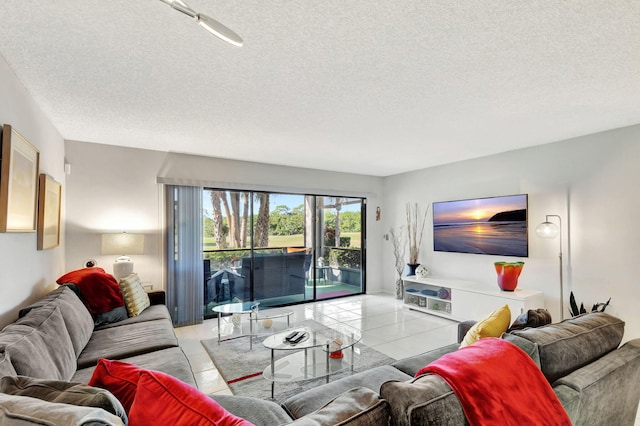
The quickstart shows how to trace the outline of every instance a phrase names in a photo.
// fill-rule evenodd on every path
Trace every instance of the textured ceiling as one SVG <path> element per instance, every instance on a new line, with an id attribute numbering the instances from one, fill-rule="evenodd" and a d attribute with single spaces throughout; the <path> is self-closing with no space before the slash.
<path id="1" fill-rule="evenodd" d="M 640 0 L 501 1 L 497 0 L 414 0 L 382 1 L 186 0 L 193 8 L 224 23 L 244 38 L 244 48 L 230 46 L 209 34 L 184 15 L 157 0 L 59 0 L 55 1 L 1 0 L 0 5 L 0 52 L 65 139 L 384 176 L 640 123 Z"/>

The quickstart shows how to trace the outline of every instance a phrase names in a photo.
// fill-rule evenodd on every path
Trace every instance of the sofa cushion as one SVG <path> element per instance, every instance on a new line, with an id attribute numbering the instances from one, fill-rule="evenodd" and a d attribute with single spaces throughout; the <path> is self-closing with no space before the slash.
<path id="1" fill-rule="evenodd" d="M 79 369 L 95 365 L 99 358 L 120 359 L 171 347 L 178 347 L 178 342 L 170 322 L 162 320 L 129 324 L 122 327 L 114 327 L 94 331 L 93 335 L 83 351 L 78 358 L 77 363 Z"/>
<path id="2" fill-rule="evenodd" d="M 526 312 L 519 315 L 509 328 L 508 331 L 523 329 L 529 327 L 538 327 L 552 323 L 551 314 L 545 309 L 542 308 L 534 310 L 531 309 Z"/>
<path id="3" fill-rule="evenodd" d="M 358 387 L 365 387 L 379 393 L 380 386 L 384 383 L 390 380 L 409 380 L 411 377 L 390 365 L 385 365 L 348 376 L 308 390 L 296 395 L 290 397 L 282 402 L 282 406 L 293 419 L 300 418 L 317 410 L 338 395 L 351 389 Z"/>
<path id="4" fill-rule="evenodd" d="M 47 306 L 58 306 L 63 318 L 76 354 L 78 356 L 89 340 L 94 328 L 94 322 L 90 314 L 83 303 L 74 291 L 68 286 L 61 286 L 46 294 L 43 298 L 21 310 L 19 314 L 21 318 L 27 315 L 30 311 Z M 16 322 L 21 323 L 21 319 Z"/>
<path id="5" fill-rule="evenodd" d="M 434 375 L 424 375 L 412 381 L 390 381 L 383 384 L 380 391 L 381 397 L 388 401 L 391 409 L 392 424 L 397 426 L 448 425 L 469 425 L 461 405 L 454 392 L 441 377 Z"/>
<path id="6" fill-rule="evenodd" d="M 0 425 L 22 426 L 33 425 L 64 425 L 87 426 L 124 426 L 122 419 L 102 409 L 94 407 L 82 407 L 66 404 L 46 402 L 39 399 L 23 396 L 0 394 Z"/>
<path id="7" fill-rule="evenodd" d="M 134 401 L 129 414 L 131 424 L 144 425 L 160 424 L 169 425 L 175 425 L 179 424 L 190 425 L 233 426 L 252 426 L 251 423 L 228 412 L 216 402 L 197 389 L 173 377 L 163 373 L 143 369 L 140 373 Z"/>
<path id="8" fill-rule="evenodd" d="M 0 381 L 0 392 L 11 395 L 27 396 L 49 402 L 69 404 L 77 406 L 95 407 L 103 409 L 121 418 L 127 424 L 127 416 L 121 403 L 107 390 L 89 386 L 85 384 L 63 381 L 59 381 L 36 379 L 24 376 L 5 376 Z"/>
<path id="9" fill-rule="evenodd" d="M 129 318 L 127 310 L 125 306 L 121 306 L 113 309 L 109 311 L 97 314 L 93 314 L 93 322 L 95 327 L 97 327 L 120 322 Z"/>
<path id="10" fill-rule="evenodd" d="M 64 380 L 70 379 L 76 369 L 76 355 L 68 332 L 58 306 L 46 306 L 32 311 L 17 322 L 7 325 L 0 335 L 0 351 L 4 351 L 8 356 L 17 374 L 43 379 Z"/>
<path id="11" fill-rule="evenodd" d="M 390 416 L 390 410 L 388 402 L 380 398 L 378 394 L 367 388 L 359 387 L 348 391 L 338 396 L 326 404 L 318 410 L 298 419 L 289 425 L 304 426 L 321 426 L 325 425 L 346 426 L 358 426 L 381 425 L 388 423 Z"/>
<path id="12" fill-rule="evenodd" d="M 532 342 L 519 336 L 508 333 L 504 333 L 501 338 L 517 346 L 521 349 L 533 360 L 536 365 L 540 368 L 540 358 L 537 343 Z"/>
<path id="13" fill-rule="evenodd" d="M 113 394 L 121 403 L 128 414 L 135 398 L 141 368 L 135 365 L 119 361 L 104 359 L 100 359 L 88 383 L 91 386 L 102 388 L 107 390 Z"/>
<path id="14" fill-rule="evenodd" d="M 235 395 L 212 394 L 208 396 L 216 401 L 227 411 L 252 423 L 257 426 L 269 426 L 285 424 L 289 424 L 292 420 L 281 406 L 274 402 L 250 397 L 246 397 Z"/>
<path id="15" fill-rule="evenodd" d="M 10 361 L 10 360 L 7 354 L 0 352 L 0 377 L 9 376 L 13 376 L 17 375 L 17 373 L 14 368 Z"/>
<path id="16" fill-rule="evenodd" d="M 164 372 L 173 376 L 191 385 L 196 386 L 196 381 L 188 360 L 184 353 L 180 347 L 174 347 L 122 359 L 120 361 L 139 366 L 147 369 Z M 88 383 L 97 366 L 92 366 L 77 370 L 71 380 L 77 382 Z"/>
<path id="17" fill-rule="evenodd" d="M 119 280 L 119 285 L 123 295 L 127 312 L 130 317 L 134 317 L 139 315 L 143 311 L 150 306 L 150 302 L 149 297 L 142 286 L 142 283 L 137 273 L 133 273 L 128 276 Z"/>
<path id="18" fill-rule="evenodd" d="M 599 358 L 618 347 L 624 334 L 624 321 L 605 313 L 597 312 L 582 315 L 571 319 L 537 328 L 529 328 L 522 330 L 516 330 L 510 333 L 537 344 L 540 357 L 540 366 L 543 373 L 550 383 Z"/>
<path id="19" fill-rule="evenodd" d="M 100 330 L 108 328 L 117 327 L 130 324 L 148 321 L 160 320 L 164 320 L 171 323 L 171 318 L 168 310 L 165 305 L 152 305 L 144 310 L 138 315 L 134 317 L 127 317 L 126 308 L 123 308 L 125 318 L 119 321 L 96 325 L 95 330 Z"/>
<path id="20" fill-rule="evenodd" d="M 472 326 L 465 336 L 460 346 L 463 347 L 470 345 L 483 338 L 488 337 L 500 337 L 507 329 L 511 320 L 511 315 L 509 306 L 505 304 L 505 305 L 496 309 L 483 319 Z"/>

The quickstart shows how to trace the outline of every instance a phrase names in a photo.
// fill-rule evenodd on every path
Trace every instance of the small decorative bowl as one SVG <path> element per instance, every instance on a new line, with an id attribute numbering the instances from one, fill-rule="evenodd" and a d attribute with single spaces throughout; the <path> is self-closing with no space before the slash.
<path id="1" fill-rule="evenodd" d="M 416 271 L 415 272 L 417 277 L 423 278 L 427 277 L 429 274 L 429 272 L 427 268 L 423 265 L 419 265 L 416 269 Z"/>

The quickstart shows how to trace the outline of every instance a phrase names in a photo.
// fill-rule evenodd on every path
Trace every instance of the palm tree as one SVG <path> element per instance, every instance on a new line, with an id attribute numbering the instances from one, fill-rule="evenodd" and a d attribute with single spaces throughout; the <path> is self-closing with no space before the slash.
<path id="1" fill-rule="evenodd" d="M 223 191 L 210 191 L 210 197 L 212 204 L 213 209 L 212 213 L 213 227 L 213 232 L 217 248 L 219 249 L 223 249 L 227 248 L 226 238 L 225 238 L 223 226 L 223 218 L 221 208 L 221 199 L 224 195 Z"/>
<path id="2" fill-rule="evenodd" d="M 254 240 L 255 247 L 268 247 L 269 243 L 268 239 L 269 235 L 269 193 L 257 193 L 256 196 L 259 203 L 259 208 L 254 235 L 255 241 Z"/>
<path id="3" fill-rule="evenodd" d="M 247 227 L 248 221 L 249 197 L 249 192 L 241 192 L 242 204 L 242 215 L 240 225 L 240 247 L 247 247 L 247 237 L 248 231 Z"/>

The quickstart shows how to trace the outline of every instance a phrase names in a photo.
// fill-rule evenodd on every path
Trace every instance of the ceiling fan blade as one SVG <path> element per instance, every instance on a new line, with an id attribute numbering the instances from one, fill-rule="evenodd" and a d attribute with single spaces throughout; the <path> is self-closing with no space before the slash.
<path id="1" fill-rule="evenodd" d="M 242 38 L 230 29 L 214 19 L 206 15 L 198 13 L 191 8 L 187 3 L 181 0 L 160 0 L 174 9 L 196 20 L 197 23 L 214 35 L 232 45 L 239 47 L 243 47 L 243 42 Z"/>
<path id="2" fill-rule="evenodd" d="M 196 14 L 195 18 L 199 25 L 200 25 L 208 31 L 228 43 L 238 47 L 243 47 L 243 41 L 241 37 L 233 31 L 219 22 L 212 18 L 206 15 L 200 14 Z"/>
<path id="3" fill-rule="evenodd" d="M 181 12 L 192 18 L 197 19 L 197 13 L 188 5 L 184 2 L 180 0 L 160 0 L 166 3 L 168 2 L 169 5 L 176 10 Z"/>

